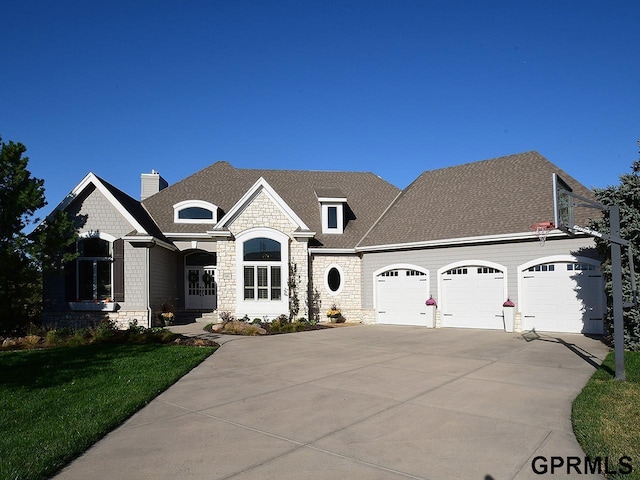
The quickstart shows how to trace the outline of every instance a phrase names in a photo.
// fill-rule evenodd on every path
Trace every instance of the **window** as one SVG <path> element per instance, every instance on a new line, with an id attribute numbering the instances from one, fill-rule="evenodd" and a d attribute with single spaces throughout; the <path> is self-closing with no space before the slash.
<path id="1" fill-rule="evenodd" d="M 217 222 L 217 217 L 218 207 L 212 203 L 200 200 L 187 200 L 173 205 L 174 211 L 174 223 L 203 223 L 212 224 Z"/>
<path id="2" fill-rule="evenodd" d="M 280 242 L 269 238 L 259 237 L 245 241 L 243 245 L 244 275 L 244 294 L 243 298 L 246 300 L 280 300 L 282 295 L 282 277 L 280 264 L 282 255 Z"/>
<path id="3" fill-rule="evenodd" d="M 342 290 L 344 286 L 344 279 L 345 277 L 344 272 L 341 266 L 337 264 L 331 264 L 326 267 L 324 274 L 324 284 L 327 291 L 330 295 L 338 295 Z"/>
<path id="4" fill-rule="evenodd" d="M 321 203 L 322 221 L 322 232 L 326 234 L 342 234 L 344 229 L 344 214 L 345 204 L 341 203 Z"/>
<path id="5" fill-rule="evenodd" d="M 329 289 L 333 292 L 338 291 L 341 285 L 341 274 L 337 268 L 333 267 L 334 268 L 329 269 L 327 276 L 327 281 Z"/>
<path id="6" fill-rule="evenodd" d="M 272 239 L 260 237 L 261 238 L 255 238 L 244 242 L 243 249 L 243 257 L 244 261 L 281 261 L 281 246 L 279 242 Z"/>
<path id="7" fill-rule="evenodd" d="M 331 206 L 327 208 L 327 227 L 330 229 L 337 229 L 338 225 L 338 216 L 337 207 L 333 206 Z"/>
<path id="8" fill-rule="evenodd" d="M 212 220 L 213 218 L 213 211 L 200 207 L 189 207 L 178 211 L 178 218 L 186 220 L 189 219 L 195 220 L 197 219 L 201 220 L 205 219 Z"/>
<path id="9" fill-rule="evenodd" d="M 76 261 L 77 269 L 77 294 L 76 299 L 82 301 L 104 301 L 113 297 L 112 286 L 112 282 L 113 274 L 112 269 L 113 261 L 111 253 L 111 243 L 106 240 L 98 238 L 85 238 L 78 241 L 77 246 L 79 255 Z"/>

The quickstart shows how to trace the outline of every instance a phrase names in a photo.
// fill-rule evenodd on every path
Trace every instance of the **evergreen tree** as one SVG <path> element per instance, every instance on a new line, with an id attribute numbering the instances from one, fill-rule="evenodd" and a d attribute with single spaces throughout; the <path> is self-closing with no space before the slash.
<path id="1" fill-rule="evenodd" d="M 27 167 L 29 157 L 22 157 L 27 148 L 22 144 L 13 142 L 5 143 L 0 139 L 0 331 L 7 331 L 26 326 L 30 322 L 39 322 L 42 298 L 42 271 L 47 268 L 55 268 L 68 258 L 64 247 L 75 240 L 75 228 L 72 221 L 62 212 L 58 212 L 50 217 L 45 228 L 40 228 L 31 235 L 24 234 L 24 229 L 29 225 L 40 221 L 32 216 L 39 209 L 46 205 L 44 193 L 44 180 L 33 178 Z"/>
<path id="2" fill-rule="evenodd" d="M 639 284 L 638 268 L 640 268 L 640 159 L 632 162 L 631 173 L 621 174 L 619 185 L 598 189 L 594 189 L 597 200 L 604 205 L 618 205 L 620 209 L 620 237 L 630 242 L 633 253 L 633 258 L 636 274 L 636 284 Z M 636 351 L 640 350 L 640 313 L 638 308 L 634 307 L 624 310 L 625 348 Z M 612 292 L 610 246 L 609 242 L 595 237 L 597 247 L 600 253 L 606 260 L 603 264 L 603 271 L 606 279 L 606 289 L 608 308 L 608 314 L 606 320 L 609 330 L 613 332 Z M 627 248 L 622 246 L 623 298 L 625 302 L 631 302 L 632 296 L 631 279 Z M 610 232 L 608 211 L 605 211 L 602 218 L 590 221 L 590 228 L 602 233 L 609 234 Z"/>

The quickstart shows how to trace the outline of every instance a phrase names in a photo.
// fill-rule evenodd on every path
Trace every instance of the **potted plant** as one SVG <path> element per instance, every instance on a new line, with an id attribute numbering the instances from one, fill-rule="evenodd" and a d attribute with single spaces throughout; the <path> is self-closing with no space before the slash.
<path id="1" fill-rule="evenodd" d="M 159 315 L 160 320 L 163 326 L 168 326 L 173 325 L 175 319 L 175 315 L 173 312 L 173 306 L 165 302 L 162 306 L 162 311 Z"/>
<path id="2" fill-rule="evenodd" d="M 503 312 L 504 328 L 506 332 L 511 333 L 514 331 L 515 309 L 515 304 L 508 298 L 503 304 Z"/>
<path id="3" fill-rule="evenodd" d="M 427 328 L 435 328 L 436 312 L 437 307 L 437 303 L 435 299 L 434 300 L 431 294 L 430 297 L 425 303 L 427 308 Z"/>
<path id="4" fill-rule="evenodd" d="M 330 318 L 331 323 L 344 323 L 345 320 L 341 313 L 340 309 L 335 305 L 337 304 L 333 304 L 329 310 L 327 312 L 327 317 Z"/>

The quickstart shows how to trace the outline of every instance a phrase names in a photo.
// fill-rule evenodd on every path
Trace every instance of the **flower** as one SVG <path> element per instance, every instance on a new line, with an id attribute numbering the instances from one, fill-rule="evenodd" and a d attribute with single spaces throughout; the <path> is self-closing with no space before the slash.
<path id="1" fill-rule="evenodd" d="M 430 298 L 424 303 L 428 306 L 436 306 L 437 308 L 437 303 L 435 299 L 430 295 Z"/>
<path id="2" fill-rule="evenodd" d="M 327 312 L 327 317 L 333 318 L 337 318 L 341 316 L 341 312 L 339 308 L 334 304 L 333 304 L 329 310 Z"/>
<path id="3" fill-rule="evenodd" d="M 515 307 L 515 305 L 509 298 L 503 303 L 503 307 Z"/>

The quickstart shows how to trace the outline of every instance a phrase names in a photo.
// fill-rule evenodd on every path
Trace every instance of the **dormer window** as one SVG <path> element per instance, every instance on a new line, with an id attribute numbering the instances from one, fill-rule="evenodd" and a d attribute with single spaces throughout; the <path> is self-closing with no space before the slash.
<path id="1" fill-rule="evenodd" d="M 332 189 L 320 192 L 316 190 L 316 195 L 321 206 L 322 224 L 322 232 L 326 234 L 343 234 L 345 223 L 345 207 L 347 200 L 345 196 L 338 190 Z"/>
<path id="2" fill-rule="evenodd" d="M 174 205 L 174 223 L 188 223 L 197 224 L 201 223 L 206 224 L 213 224 L 217 223 L 218 219 L 217 217 L 218 207 L 211 203 L 199 200 L 187 200 Z"/>

